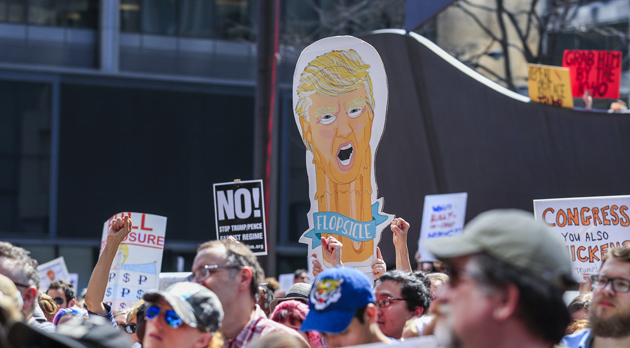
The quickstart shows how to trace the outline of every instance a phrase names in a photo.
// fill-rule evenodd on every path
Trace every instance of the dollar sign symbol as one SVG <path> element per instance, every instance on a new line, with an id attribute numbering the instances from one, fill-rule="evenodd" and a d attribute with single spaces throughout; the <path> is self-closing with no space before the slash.
<path id="1" fill-rule="evenodd" d="M 144 293 L 144 291 L 142 290 L 138 290 L 137 293 L 137 299 L 140 299 L 138 300 L 142 299 L 142 297 Z"/>
<path id="2" fill-rule="evenodd" d="M 112 295 L 112 288 L 107 288 L 106 292 L 106 296 L 108 297 Z"/>
<path id="3" fill-rule="evenodd" d="M 129 273 L 125 273 L 123 276 L 123 281 L 126 283 L 130 281 L 130 275 Z"/>

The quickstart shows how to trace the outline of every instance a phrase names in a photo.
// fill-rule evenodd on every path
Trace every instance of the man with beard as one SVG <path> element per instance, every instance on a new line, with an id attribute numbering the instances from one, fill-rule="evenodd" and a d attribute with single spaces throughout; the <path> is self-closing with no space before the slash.
<path id="1" fill-rule="evenodd" d="M 517 210 L 496 210 L 481 214 L 469 223 L 460 235 L 448 238 L 434 239 L 426 243 L 427 249 L 440 260 L 446 262 L 451 268 L 450 282 L 443 286 L 436 300 L 438 305 L 438 316 L 435 334 L 441 347 L 489 348 L 550 348 L 560 341 L 570 320 L 570 316 L 561 296 L 568 285 L 576 285 L 571 276 L 571 263 L 566 253 L 563 241 L 544 224 L 535 220 L 532 214 Z"/>
<path id="2" fill-rule="evenodd" d="M 593 298 L 590 309 L 589 317 L 591 329 L 567 336 L 563 339 L 562 343 L 571 348 L 630 347 L 630 243 L 620 248 L 614 249 L 604 257 L 602 266 L 598 275 L 591 276 L 593 287 Z"/>

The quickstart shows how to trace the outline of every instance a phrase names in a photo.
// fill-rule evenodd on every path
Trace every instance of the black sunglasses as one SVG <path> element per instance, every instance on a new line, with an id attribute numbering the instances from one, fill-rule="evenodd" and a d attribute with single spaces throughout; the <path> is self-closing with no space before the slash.
<path id="1" fill-rule="evenodd" d="M 128 334 L 133 334 L 137 332 L 137 325 L 135 324 L 128 324 L 124 325 L 124 331 Z"/>
<path id="2" fill-rule="evenodd" d="M 59 297 L 55 297 L 54 299 L 53 297 L 53 301 L 59 306 L 60 306 L 64 303 L 64 299 Z"/>

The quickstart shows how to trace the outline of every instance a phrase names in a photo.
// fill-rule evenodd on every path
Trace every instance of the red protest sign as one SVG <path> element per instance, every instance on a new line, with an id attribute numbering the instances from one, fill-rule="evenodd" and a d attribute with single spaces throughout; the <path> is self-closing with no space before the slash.
<path id="1" fill-rule="evenodd" d="M 590 90 L 591 94 L 593 98 L 613 99 L 618 99 L 619 95 L 622 63 L 622 53 L 618 51 L 576 50 L 565 50 L 563 58 L 563 67 L 568 67 L 570 70 L 570 75 L 573 97 L 583 97 L 585 90 Z"/>

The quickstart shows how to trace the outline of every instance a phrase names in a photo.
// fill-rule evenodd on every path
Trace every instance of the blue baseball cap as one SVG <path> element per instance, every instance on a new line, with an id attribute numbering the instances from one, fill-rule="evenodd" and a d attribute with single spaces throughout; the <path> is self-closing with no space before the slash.
<path id="1" fill-rule="evenodd" d="M 349 268 L 335 267 L 319 274 L 315 279 L 309 295 L 309 312 L 299 331 L 316 331 L 335 334 L 343 332 L 349 325 L 358 309 L 376 301 L 371 282 L 366 275 L 355 269 Z"/>

